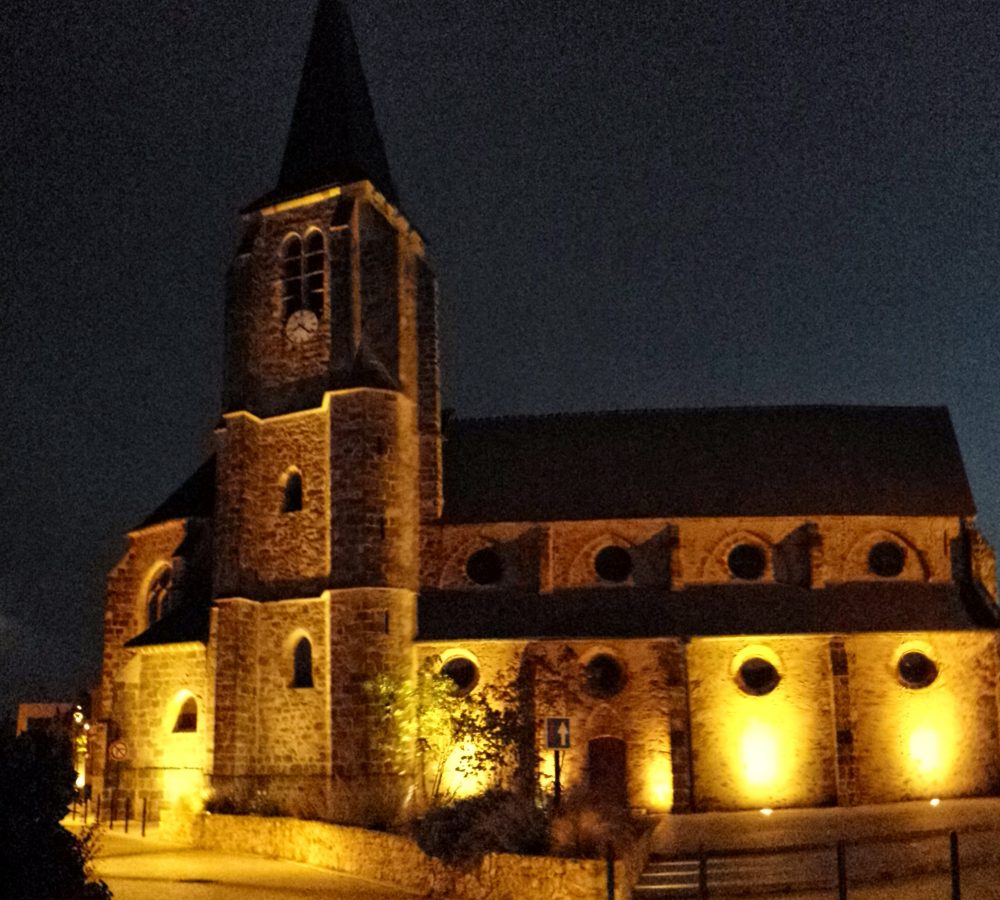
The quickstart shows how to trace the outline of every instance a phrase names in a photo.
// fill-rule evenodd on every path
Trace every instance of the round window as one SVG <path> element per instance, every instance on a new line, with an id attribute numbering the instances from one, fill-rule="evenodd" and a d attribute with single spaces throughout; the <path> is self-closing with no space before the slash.
<path id="1" fill-rule="evenodd" d="M 454 684 L 456 691 L 461 694 L 465 694 L 469 692 L 476 686 L 479 676 L 478 666 L 470 659 L 466 657 L 453 657 L 444 663 L 440 671 L 442 675 L 451 680 Z"/>
<path id="2" fill-rule="evenodd" d="M 737 682 L 741 690 L 748 694 L 756 696 L 761 696 L 771 693 L 777 686 L 781 677 L 775 666 L 770 662 L 760 657 L 751 657 L 742 663 L 737 674 Z"/>
<path id="3" fill-rule="evenodd" d="M 474 552 L 467 560 L 466 571 L 468 577 L 473 583 L 483 585 L 497 583 L 503 576 L 503 561 L 497 552 L 490 548 L 484 548 Z"/>
<path id="4" fill-rule="evenodd" d="M 597 553 L 594 562 L 595 572 L 602 580 L 612 582 L 623 582 L 631 575 L 633 566 L 630 553 L 624 548 L 617 546 L 606 546 Z"/>
<path id="5" fill-rule="evenodd" d="M 909 651 L 902 655 L 897 664 L 897 669 L 900 682 L 907 687 L 916 689 L 926 687 L 933 683 L 938 675 L 938 669 L 934 661 L 921 651 Z"/>
<path id="6" fill-rule="evenodd" d="M 727 562 L 730 573 L 736 578 L 746 580 L 757 580 L 763 575 L 766 569 L 766 557 L 764 551 L 759 547 L 752 544 L 743 543 L 735 546 L 728 555 Z"/>
<path id="7" fill-rule="evenodd" d="M 585 691 L 592 696 L 599 698 L 608 698 L 616 695 L 621 692 L 625 684 L 625 672 L 619 661 L 609 654 L 597 654 L 584 666 Z"/>
<path id="8" fill-rule="evenodd" d="M 868 559 L 868 568 L 871 573 L 880 577 L 894 577 L 899 575 L 903 570 L 905 562 L 905 550 L 895 542 L 889 541 L 882 541 L 874 545 L 869 552 Z"/>

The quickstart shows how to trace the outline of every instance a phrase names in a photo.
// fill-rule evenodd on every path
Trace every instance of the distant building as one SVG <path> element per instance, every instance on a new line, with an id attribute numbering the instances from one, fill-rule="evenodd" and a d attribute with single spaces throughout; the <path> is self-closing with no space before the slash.
<path id="1" fill-rule="evenodd" d="M 372 708 L 364 683 L 381 672 L 410 678 L 422 660 L 434 657 L 463 689 L 475 690 L 508 669 L 546 661 L 547 689 L 535 697 L 539 749 L 547 715 L 569 719 L 562 780 L 655 812 L 860 803 L 993 793 L 1000 779 L 997 624 L 993 554 L 974 526 L 975 508 L 947 411 L 940 408 L 814 407 L 657 410 L 441 422 L 436 285 L 423 240 L 400 209 L 372 111 L 349 21 L 337 0 L 321 0 L 277 187 L 242 211 L 241 237 L 227 282 L 224 405 L 211 459 L 128 536 L 128 548 L 108 578 L 100 709 L 102 750 L 92 754 L 98 778 L 139 800 L 196 802 L 206 789 L 262 791 L 295 811 L 316 810 L 379 790 L 390 774 L 383 750 L 371 742 Z M 552 753 L 543 752 L 544 777 L 551 775 Z"/>
<path id="2" fill-rule="evenodd" d="M 23 703 L 18 706 L 16 729 L 16 734 L 21 734 L 27 731 L 62 729 L 66 728 L 71 721 L 74 704 L 68 703 Z"/>
<path id="3" fill-rule="evenodd" d="M 19 705 L 16 726 L 16 734 L 40 732 L 63 737 L 69 742 L 72 764 L 76 774 L 76 785 L 80 790 L 89 786 L 87 774 L 91 767 L 89 753 L 92 725 L 88 718 L 89 696 L 79 704 L 67 703 L 25 703 Z"/>

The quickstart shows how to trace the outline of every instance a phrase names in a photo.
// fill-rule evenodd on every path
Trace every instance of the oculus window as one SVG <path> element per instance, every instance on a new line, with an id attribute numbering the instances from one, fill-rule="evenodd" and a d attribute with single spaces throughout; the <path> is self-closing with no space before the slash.
<path id="1" fill-rule="evenodd" d="M 772 692 L 777 686 L 781 677 L 776 667 L 768 660 L 756 656 L 745 660 L 739 667 L 736 680 L 739 687 L 744 693 L 755 696 L 763 696 Z"/>
<path id="2" fill-rule="evenodd" d="M 904 569 L 906 557 L 904 548 L 895 542 L 889 541 L 882 541 L 873 545 L 868 555 L 868 568 L 870 573 L 880 577 L 889 578 L 899 576 Z"/>
<path id="3" fill-rule="evenodd" d="M 741 543 L 732 548 L 727 557 L 727 565 L 731 575 L 735 578 L 743 580 L 757 580 L 761 578 L 766 570 L 767 560 L 764 550 L 755 544 Z"/>
<path id="4" fill-rule="evenodd" d="M 467 657 L 461 656 L 455 656 L 448 660 L 442 665 L 440 673 L 447 678 L 454 684 L 456 693 L 462 695 L 469 694 L 479 681 L 479 669 L 475 662 Z"/>
<path id="5" fill-rule="evenodd" d="M 490 548 L 483 548 L 472 553 L 466 563 L 466 573 L 469 580 L 476 584 L 483 585 L 494 584 L 500 581 L 503 575 L 503 561 L 497 552 Z"/>
<path id="6" fill-rule="evenodd" d="M 938 668 L 935 662 L 925 653 L 915 650 L 903 653 L 900 657 L 897 664 L 897 672 L 900 683 L 909 688 L 916 689 L 927 687 L 935 681 L 938 675 Z"/>
<path id="7" fill-rule="evenodd" d="M 621 583 L 628 579 L 634 569 L 631 555 L 625 548 L 612 545 L 601 549 L 595 557 L 594 564 L 595 572 L 603 581 Z"/>
<path id="8" fill-rule="evenodd" d="M 621 692 L 625 685 L 625 672 L 620 662 L 612 655 L 605 653 L 599 653 L 590 659 L 585 665 L 583 670 L 585 691 L 591 696 L 604 699 L 612 697 Z"/>

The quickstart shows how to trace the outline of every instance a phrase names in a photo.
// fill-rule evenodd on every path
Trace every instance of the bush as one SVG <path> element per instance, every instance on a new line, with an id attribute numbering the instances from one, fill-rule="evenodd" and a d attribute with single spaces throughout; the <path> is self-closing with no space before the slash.
<path id="1" fill-rule="evenodd" d="M 93 832 L 86 832 L 81 840 L 58 824 L 67 813 L 74 791 L 75 773 L 72 765 L 69 741 L 58 735 L 28 732 L 16 737 L 5 733 L 0 734 L 0 871 L 3 875 L 2 891 L 6 900 L 110 900 L 110 892 L 104 883 L 89 881 L 89 868 L 94 850 Z"/>
<path id="2" fill-rule="evenodd" d="M 552 849 L 558 855 L 582 858 L 599 858 L 605 855 L 610 844 L 616 857 L 621 857 L 641 835 L 645 827 L 644 823 L 630 814 L 626 808 L 611 803 L 583 789 L 576 789 L 569 793 L 559 810 L 553 814 L 551 827 Z"/>
<path id="3" fill-rule="evenodd" d="M 418 845 L 428 855 L 450 863 L 473 862 L 486 853 L 497 852 L 531 855 L 544 854 L 548 849 L 548 828 L 545 814 L 527 799 L 504 790 L 494 789 L 477 796 L 457 801 L 450 805 L 431 810 L 419 823 L 416 836 Z"/>
<path id="4" fill-rule="evenodd" d="M 223 790 L 215 793 L 205 802 L 205 810 L 210 813 L 222 815 L 248 815 L 266 817 L 281 817 L 287 815 L 279 803 L 268 795 L 264 790 L 240 786 L 235 788 Z"/>

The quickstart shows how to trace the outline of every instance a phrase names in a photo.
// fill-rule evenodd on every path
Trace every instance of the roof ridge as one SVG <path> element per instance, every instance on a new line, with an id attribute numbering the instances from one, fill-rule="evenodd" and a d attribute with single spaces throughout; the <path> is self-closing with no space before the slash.
<path id="1" fill-rule="evenodd" d="M 581 410 L 573 411 L 569 410 L 538 413 L 515 413 L 465 418 L 457 414 L 451 417 L 449 424 L 456 422 L 464 424 L 495 422 L 507 422 L 597 417 L 636 416 L 670 413 L 766 412 L 783 411 L 886 411 L 949 410 L 946 404 L 832 404 L 776 404 L 716 406 L 641 407 L 621 409 Z"/>

